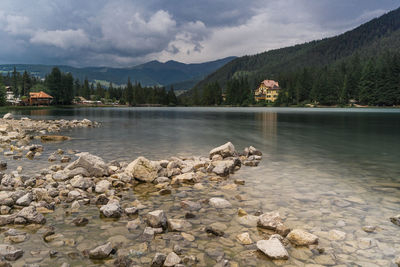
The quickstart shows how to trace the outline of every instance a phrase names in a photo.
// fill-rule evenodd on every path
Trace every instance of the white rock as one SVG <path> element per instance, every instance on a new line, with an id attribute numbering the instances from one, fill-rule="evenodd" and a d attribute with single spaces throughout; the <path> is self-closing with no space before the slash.
<path id="1" fill-rule="evenodd" d="M 318 237 L 301 229 L 294 229 L 287 235 L 287 239 L 292 243 L 296 245 L 303 246 L 311 245 L 312 244 L 316 244 L 318 241 Z"/>
<path id="2" fill-rule="evenodd" d="M 10 113 L 8 113 L 4 115 L 3 118 L 4 119 L 8 120 L 13 119 L 13 115 Z"/>
<path id="3" fill-rule="evenodd" d="M 346 233 L 338 230 L 331 230 L 330 232 L 329 230 L 328 238 L 331 240 L 335 241 L 340 240 L 344 240 L 346 236 Z"/>
<path id="4" fill-rule="evenodd" d="M 111 242 L 109 242 L 101 246 L 99 246 L 89 251 L 89 257 L 92 259 L 104 259 L 108 257 L 112 251 L 112 247 Z"/>
<path id="5" fill-rule="evenodd" d="M 279 240 L 275 238 L 271 238 L 273 239 L 265 240 L 261 240 L 257 242 L 257 248 L 269 257 L 269 258 L 279 260 L 285 260 L 289 257 L 288 253 L 285 248 Z"/>
<path id="6" fill-rule="evenodd" d="M 109 190 L 109 189 L 111 185 L 111 183 L 107 180 L 103 180 L 99 181 L 96 185 L 95 190 L 96 193 L 104 193 Z"/>
<path id="7" fill-rule="evenodd" d="M 283 224 L 279 212 L 275 211 L 266 213 L 260 215 L 257 223 L 258 226 L 264 228 L 272 230 L 276 230 L 277 227 Z"/>
<path id="8" fill-rule="evenodd" d="M 209 158 L 212 159 L 214 155 L 216 155 L 217 154 L 222 156 L 222 158 L 224 158 L 234 156 L 237 154 L 234 146 L 231 142 L 229 142 L 225 144 L 215 148 L 211 150 L 209 154 Z"/>
<path id="9" fill-rule="evenodd" d="M 209 202 L 212 207 L 221 209 L 225 208 L 229 208 L 232 207 L 231 203 L 228 201 L 224 199 L 220 198 L 210 198 Z"/>
<path id="10" fill-rule="evenodd" d="M 76 155 L 80 157 L 65 168 L 68 170 L 73 170 L 80 167 L 86 169 L 89 175 L 89 176 L 100 177 L 109 175 L 108 174 L 108 167 L 102 159 L 87 152 L 83 152 Z"/>
<path id="11" fill-rule="evenodd" d="M 151 161 L 143 157 L 139 157 L 128 165 L 125 170 L 125 172 L 131 176 L 133 178 L 143 182 L 153 182 L 158 175 L 158 170 L 156 164 L 155 164 Z"/>
<path id="12" fill-rule="evenodd" d="M 170 267 L 174 266 L 180 263 L 181 261 L 180 257 L 175 253 L 174 252 L 170 252 L 167 256 L 164 262 L 164 265 L 162 266 Z"/>

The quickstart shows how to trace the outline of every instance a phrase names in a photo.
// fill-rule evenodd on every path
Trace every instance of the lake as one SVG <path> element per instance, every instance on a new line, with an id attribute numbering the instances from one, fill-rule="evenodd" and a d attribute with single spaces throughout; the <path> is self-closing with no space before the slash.
<path id="1" fill-rule="evenodd" d="M 234 190 L 223 190 L 211 186 L 202 191 L 183 187 L 175 192 L 189 192 L 191 199 L 198 201 L 213 196 L 223 196 L 234 203 L 235 210 L 225 213 L 207 210 L 192 223 L 200 229 L 202 225 L 217 221 L 225 225 L 227 235 L 222 238 L 209 239 L 205 234 L 196 235 L 196 241 L 183 243 L 188 252 L 201 258 L 204 264 L 213 266 L 220 257 L 244 266 L 303 266 L 307 264 L 354 266 L 394 266 L 394 260 L 400 253 L 400 227 L 391 223 L 389 218 L 400 213 L 400 109 L 246 108 L 76 108 L 28 110 L 20 110 L 13 112 L 18 117 L 28 116 L 33 119 L 80 119 L 87 118 L 101 123 L 101 128 L 74 129 L 62 133 L 74 139 L 60 144 L 46 144 L 42 159 L 31 161 L 9 161 L 10 169 L 20 165 L 34 173 L 48 165 L 47 157 L 58 148 L 91 152 L 107 161 L 116 160 L 130 162 L 140 155 L 155 161 L 173 156 L 206 156 L 212 148 L 231 141 L 238 151 L 251 144 L 263 152 L 263 159 L 258 167 L 244 167 L 231 177 L 245 180 L 246 184 Z M 83 213 L 93 214 L 87 229 L 78 232 L 82 238 L 77 238 L 76 228 L 71 227 L 69 215 L 60 209 L 48 216 L 53 225 L 64 230 L 64 236 L 75 239 L 74 245 L 66 248 L 73 256 L 64 253 L 55 259 L 37 257 L 42 266 L 50 266 L 54 263 L 68 262 L 72 265 L 86 265 L 94 263 L 76 254 L 86 244 L 119 236 L 134 251 L 137 264 L 148 265 L 155 252 L 172 246 L 176 241 L 172 239 L 159 239 L 145 246 L 137 239 L 144 229 L 132 234 L 125 229 L 126 220 L 110 221 L 99 219 L 97 207 L 88 207 Z M 278 210 L 289 227 L 306 229 L 320 238 L 320 246 L 326 250 L 322 255 L 305 248 L 288 248 L 290 260 L 282 262 L 273 262 L 258 254 L 253 254 L 254 247 L 240 245 L 235 240 L 236 234 L 247 231 L 255 241 L 263 235 L 254 227 L 248 227 L 237 218 L 236 210 L 239 206 L 250 214 Z M 126 201 L 138 199 L 147 207 L 146 211 L 162 208 L 171 216 L 180 216 L 179 199 L 172 194 L 161 199 L 153 193 L 154 189 L 144 185 L 136 188 Z M 43 241 L 32 238 L 19 246 L 32 247 Z M 380 226 L 375 233 L 366 233 L 361 228 L 367 225 Z"/>

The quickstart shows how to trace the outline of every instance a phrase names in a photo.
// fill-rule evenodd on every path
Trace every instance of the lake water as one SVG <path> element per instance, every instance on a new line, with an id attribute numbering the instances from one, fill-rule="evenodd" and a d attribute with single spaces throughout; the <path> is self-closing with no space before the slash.
<path id="1" fill-rule="evenodd" d="M 394 259 L 400 255 L 400 228 L 389 221 L 389 217 L 400 214 L 400 109 L 318 109 L 284 108 L 73 108 L 67 109 L 51 109 L 16 111 L 17 116 L 28 116 L 33 119 L 88 119 L 101 122 L 101 127 L 94 129 L 76 129 L 62 133 L 74 138 L 61 144 L 46 144 L 43 159 L 35 161 L 10 162 L 11 168 L 21 164 L 32 171 L 40 170 L 46 162 L 47 156 L 58 148 L 87 151 L 108 160 L 132 161 L 140 155 L 155 160 L 176 156 L 205 155 L 213 148 L 231 140 L 238 151 L 251 144 L 263 152 L 263 160 L 257 168 L 244 167 L 232 177 L 244 179 L 247 183 L 235 190 L 222 190 L 213 185 L 207 186 L 205 190 L 196 190 L 186 187 L 178 189 L 174 192 L 189 191 L 191 199 L 196 201 L 217 195 L 229 199 L 236 209 L 226 213 L 207 210 L 193 222 L 199 229 L 207 223 L 218 221 L 224 223 L 227 229 L 225 238 L 211 240 L 199 231 L 194 242 L 184 243 L 187 250 L 184 254 L 196 255 L 201 258 L 203 265 L 214 265 L 219 256 L 244 266 L 305 266 L 309 264 L 353 266 L 394 266 Z M 254 240 L 259 240 L 263 234 L 254 227 L 245 227 L 236 216 L 237 207 L 243 207 L 250 215 L 260 210 L 264 212 L 278 210 L 289 227 L 306 229 L 320 237 L 320 245 L 326 252 L 320 255 L 305 248 L 289 248 L 290 260 L 282 262 L 273 262 L 253 252 L 255 247 L 239 245 L 234 239 L 237 234 L 247 231 Z M 169 239 L 160 239 L 150 243 L 145 250 L 138 238 L 143 229 L 131 234 L 125 228 L 126 220 L 109 222 L 99 219 L 97 207 L 89 207 L 85 212 L 93 215 L 88 228 L 78 233 L 85 238 L 66 249 L 76 256 L 71 256 L 66 253 L 55 259 L 37 259 L 44 266 L 67 261 L 74 265 L 88 265 L 94 263 L 76 255 L 89 239 L 91 244 L 109 239 L 116 235 L 124 236 L 126 245 L 136 252 L 135 261 L 146 266 L 157 250 L 171 251 L 174 241 Z M 180 200 L 173 195 L 162 198 L 152 195 L 154 189 L 143 186 L 136 189 L 129 200 L 137 198 L 149 208 L 144 211 L 162 208 L 171 216 L 180 217 L 182 213 L 177 206 Z M 76 228 L 69 226 L 69 217 L 59 208 L 54 215 L 48 215 L 53 224 L 63 229 L 65 237 L 76 238 Z M 366 233 L 361 228 L 366 225 L 381 226 L 375 233 Z M 39 242 L 33 238 L 19 247 L 31 246 Z M 335 236 L 332 230 L 339 230 L 347 235 L 339 237 Z"/>

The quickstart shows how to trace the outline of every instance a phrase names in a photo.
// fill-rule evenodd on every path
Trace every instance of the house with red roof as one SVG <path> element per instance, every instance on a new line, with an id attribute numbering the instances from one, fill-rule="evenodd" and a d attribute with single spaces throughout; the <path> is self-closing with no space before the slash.
<path id="1" fill-rule="evenodd" d="M 257 102 L 262 100 L 270 102 L 274 102 L 278 97 L 279 93 L 281 89 L 278 82 L 277 82 L 273 80 L 264 80 L 256 90 L 255 93 L 255 99 Z"/>
<path id="2" fill-rule="evenodd" d="M 53 99 L 53 97 L 46 93 L 42 91 L 38 92 L 30 92 L 29 95 L 29 105 L 50 105 L 50 104 Z"/>

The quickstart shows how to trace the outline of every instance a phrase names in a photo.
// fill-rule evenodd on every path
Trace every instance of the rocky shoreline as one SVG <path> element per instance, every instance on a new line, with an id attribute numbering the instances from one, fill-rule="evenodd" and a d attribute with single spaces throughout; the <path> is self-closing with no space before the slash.
<path id="1" fill-rule="evenodd" d="M 277 211 L 258 211 L 254 214 L 249 214 L 242 207 L 233 205 L 231 201 L 218 194 L 218 190 L 233 190 L 245 184 L 245 180 L 230 177 L 243 166 L 256 167 L 262 159 L 262 152 L 251 146 L 238 153 L 232 143 L 228 142 L 222 146 L 212 149 L 207 157 L 172 157 L 168 159 L 153 161 L 141 156 L 129 163 L 116 161 L 106 162 L 101 158 L 86 152 L 77 153 L 58 150 L 47 159 L 52 165 L 33 176 L 27 176 L 22 173 L 22 169 L 8 171 L 6 162 L 1 163 L 3 171 L 0 175 L 0 223 L 4 237 L 4 244 L 0 244 L 1 266 L 11 266 L 10 262 L 16 263 L 27 252 L 19 248 L 18 244 L 27 240 L 29 235 L 25 229 L 35 229 L 33 235 L 39 235 L 44 242 L 57 249 L 48 250 L 48 257 L 55 258 L 62 252 L 64 246 L 74 247 L 78 254 L 73 256 L 91 259 L 93 264 L 104 264 L 110 266 L 208 266 L 200 254 L 191 254 L 187 247 L 198 247 L 202 244 L 195 244 L 198 236 L 217 239 L 230 246 L 233 239 L 243 247 L 243 251 L 257 257 L 263 257 L 266 265 L 272 260 L 274 264 L 281 265 L 290 257 L 288 251 L 293 247 L 304 247 L 314 254 L 320 255 L 320 265 L 332 265 L 332 259 L 318 243 L 318 237 L 302 229 L 291 229 L 285 225 L 284 220 Z M 30 144 L 34 141 L 65 141 L 68 137 L 53 134 L 65 129 L 88 127 L 95 127 L 100 124 L 88 120 L 76 121 L 57 120 L 53 121 L 35 121 L 25 117 L 17 121 L 7 114 L 0 122 L 0 144 L 6 157 L 18 160 L 24 157 L 31 159 L 40 156 L 45 146 L 37 144 Z M 51 214 L 59 207 L 67 214 L 72 215 L 69 223 L 78 229 L 84 229 L 91 222 L 92 218 L 81 213 L 86 206 L 98 209 L 98 217 L 111 223 L 126 219 L 126 229 L 140 240 L 142 248 L 136 251 L 147 251 L 150 246 L 155 253 L 152 258 L 141 259 L 125 247 L 127 242 L 115 239 L 107 240 L 102 244 L 83 248 L 76 245 L 76 241 L 64 237 L 62 230 L 46 223 L 46 214 Z M 142 187 L 151 187 L 151 195 L 160 197 L 175 196 L 180 200 L 173 208 L 180 210 L 180 216 L 171 216 L 168 210 L 160 209 L 151 210 L 139 201 L 125 201 L 128 195 Z M 211 221 L 207 224 L 199 224 L 195 219 L 207 215 L 206 210 L 214 210 L 219 214 L 225 214 L 240 221 L 248 230 L 229 234 L 223 224 Z M 202 191 L 207 183 L 211 183 L 215 196 L 199 201 L 193 201 L 185 191 L 175 192 L 180 188 L 191 188 Z M 220 249 L 205 248 L 207 255 L 214 259 L 216 266 L 239 266 L 238 262 L 226 260 Z M 159 240 L 176 240 L 173 246 L 159 245 Z M 346 233 L 336 230 L 332 234 L 339 240 Z M 366 232 L 377 230 L 372 226 L 366 226 Z M 22 266 L 42 266 L 23 262 Z M 71 266 L 66 261 L 61 266 Z"/>

